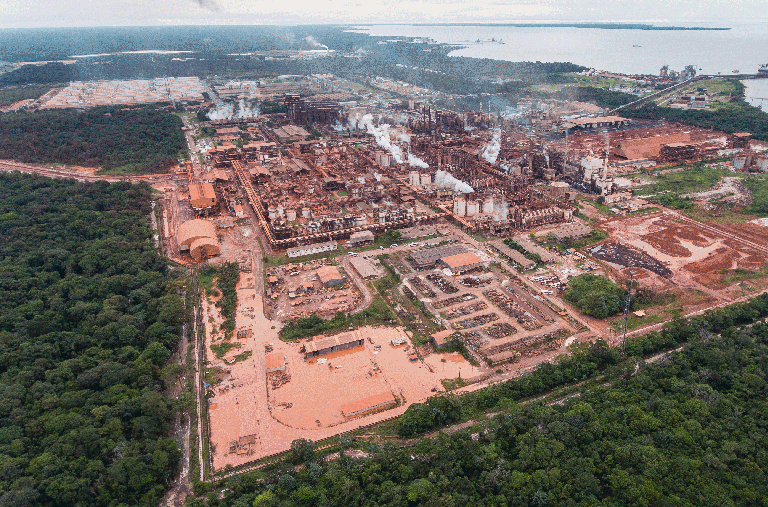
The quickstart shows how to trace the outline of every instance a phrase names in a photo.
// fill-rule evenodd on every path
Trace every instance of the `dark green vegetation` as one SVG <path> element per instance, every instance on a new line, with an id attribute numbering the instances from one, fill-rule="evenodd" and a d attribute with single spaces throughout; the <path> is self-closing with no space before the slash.
<path id="1" fill-rule="evenodd" d="M 26 85 L 24 86 L 15 86 L 0 88 L 0 107 L 7 106 L 19 101 L 29 99 L 36 99 L 48 92 L 53 87 L 46 85 Z"/>
<path id="2" fill-rule="evenodd" d="M 220 292 L 221 296 L 215 303 L 216 307 L 220 309 L 221 313 L 224 318 L 221 328 L 225 333 L 225 339 L 230 339 L 235 328 L 235 317 L 237 305 L 237 291 L 236 286 L 239 280 L 240 275 L 238 262 L 233 263 L 227 262 L 221 266 L 206 265 L 202 270 L 201 278 L 205 280 L 209 279 L 214 280 Z"/>
<path id="3" fill-rule="evenodd" d="M 58 163 L 88 166 L 100 166 L 108 172 L 163 172 L 176 163 L 178 157 L 186 145 L 181 129 L 182 123 L 179 117 L 157 106 L 133 107 L 101 107 L 80 111 L 73 109 L 42 111 L 31 114 L 8 113 L 0 115 L 0 158 L 13 159 L 29 163 Z"/>
<path id="4" fill-rule="evenodd" d="M 569 286 L 563 294 L 563 298 L 585 314 L 598 318 L 604 318 L 621 312 L 625 307 L 626 290 L 616 284 L 606 277 L 586 273 L 573 278 L 569 282 Z"/>
<path id="5" fill-rule="evenodd" d="M 727 170 L 705 166 L 699 163 L 680 171 L 661 174 L 654 178 L 654 183 L 643 187 L 635 192 L 639 195 L 654 195 L 647 200 L 671 208 L 689 210 L 694 209 L 694 202 L 689 198 L 680 197 L 680 194 L 693 193 L 706 190 L 716 185 L 725 176 L 735 175 Z"/>
<path id="6" fill-rule="evenodd" d="M 534 262 L 538 265 L 542 264 L 541 258 L 539 254 L 532 252 L 527 251 L 520 245 L 516 242 L 510 238 L 504 240 L 505 244 L 511 248 L 523 254 L 525 257 Z"/>
<path id="7" fill-rule="evenodd" d="M 768 140 L 768 114 L 757 107 L 751 105 L 744 100 L 745 86 L 737 80 L 731 80 L 735 91 L 731 96 L 730 103 L 713 110 L 685 110 L 659 106 L 652 102 L 645 103 L 640 106 L 621 110 L 621 115 L 632 118 L 655 120 L 664 119 L 685 124 L 722 131 L 727 133 L 744 132 L 751 132 L 754 138 L 760 140 Z"/>
<path id="8" fill-rule="evenodd" d="M 301 75 L 327 73 L 369 84 L 371 75 L 382 76 L 449 93 L 474 96 L 458 98 L 471 110 L 479 107 L 479 93 L 495 93 L 505 91 L 496 82 L 500 77 L 527 85 L 541 83 L 559 83 L 571 81 L 567 73 L 582 71 L 584 67 L 568 63 L 514 62 L 448 56 L 457 46 L 428 43 L 407 37 L 379 37 L 346 30 L 346 26 L 317 26 L 274 27 L 266 26 L 192 27 L 126 27 L 36 31 L 28 31 L 22 36 L 17 33 L 0 33 L 0 60 L 18 61 L 53 60 L 66 58 L 70 55 L 103 55 L 80 59 L 72 65 L 25 66 L 5 76 L 12 83 L 36 83 L 78 80 L 150 78 L 172 76 L 225 76 L 239 78 L 270 78 L 282 75 Z M 314 49 L 313 44 L 305 39 L 310 36 L 336 52 L 323 58 L 301 59 L 275 57 L 266 59 L 264 54 L 242 55 L 256 51 Z M 124 52 L 158 47 L 189 51 L 188 58 L 180 59 L 173 54 L 140 54 Z M 507 104 L 505 99 L 493 96 L 492 100 Z"/>
<path id="9" fill-rule="evenodd" d="M 752 203 L 746 209 L 748 212 L 757 214 L 763 216 L 768 216 L 768 180 L 764 177 L 749 177 L 744 180 L 745 185 L 751 192 L 753 199 Z"/>
<path id="10" fill-rule="evenodd" d="M 370 306 L 361 312 L 353 315 L 338 312 L 332 319 L 324 320 L 316 315 L 310 317 L 297 319 L 289 322 L 280 330 L 280 339 L 286 341 L 295 340 L 315 336 L 321 334 L 334 334 L 346 330 L 349 326 L 358 327 L 383 323 L 388 324 L 392 322 L 394 317 L 388 307 L 380 297 L 374 297 Z"/>
<path id="11" fill-rule="evenodd" d="M 560 241 L 553 235 L 547 235 L 547 245 L 554 246 L 563 251 L 569 249 L 575 249 L 577 250 L 589 245 L 593 244 L 608 238 L 609 234 L 601 229 L 591 229 L 589 237 L 577 239 L 571 238 L 564 238 Z"/>
<path id="12" fill-rule="evenodd" d="M 181 453 L 173 439 L 166 437 L 175 407 L 162 393 L 175 380 L 164 364 L 176 343 L 185 314 L 184 301 L 178 294 L 185 286 L 155 251 L 148 222 L 150 187 L 142 185 L 96 183 L 83 184 L 68 180 L 54 180 L 15 174 L 0 174 L 0 314 L 0 506 L 50 506 L 157 505 L 176 470 Z"/>
<path id="13" fill-rule="evenodd" d="M 635 506 L 764 505 L 768 494 L 768 435 L 765 422 L 768 415 L 768 325 L 756 322 L 768 315 L 768 295 L 691 319 L 668 324 L 663 331 L 629 341 L 626 351 L 631 356 L 645 354 L 687 343 L 683 350 L 655 363 L 635 367 L 635 361 L 622 362 L 621 354 L 599 342 L 553 364 L 545 363 L 526 376 L 458 397 L 432 398 L 424 405 L 412 405 L 399 421 L 399 432 L 405 436 L 490 412 L 499 413 L 477 426 L 411 442 L 382 445 L 361 442 L 356 445 L 373 455 L 365 459 L 341 458 L 325 463 L 308 441 L 298 441 L 291 453 L 292 461 L 230 479 L 219 487 L 228 489 L 223 499 L 209 498 L 210 507 L 281 506 L 415 506 Z M 554 403 L 517 403 L 561 386 L 592 378 L 578 388 L 580 395 Z M 355 444 L 339 440 L 338 449 Z"/>
<path id="14" fill-rule="evenodd" d="M 625 105 L 639 99 L 639 97 L 626 93 L 607 90 L 602 88 L 587 86 L 570 86 L 564 88 L 555 95 L 559 98 L 583 102 L 593 103 L 600 107 L 613 109 L 614 108 Z"/>
<path id="15" fill-rule="evenodd" d="M 0 75 L 0 86 L 27 84 L 56 83 L 66 83 L 75 79 L 76 73 L 76 67 L 58 62 L 54 62 L 41 65 L 25 65 L 13 71 Z"/>

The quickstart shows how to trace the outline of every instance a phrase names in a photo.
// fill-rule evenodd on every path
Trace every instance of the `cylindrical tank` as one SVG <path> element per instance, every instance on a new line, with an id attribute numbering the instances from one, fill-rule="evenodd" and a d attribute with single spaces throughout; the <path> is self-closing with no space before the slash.
<path id="1" fill-rule="evenodd" d="M 279 217 L 283 217 L 284 215 L 284 209 L 282 205 L 281 205 L 277 207 L 277 214 Z"/>
<path id="2" fill-rule="evenodd" d="M 296 219 L 296 211 L 293 209 L 290 209 L 286 210 L 286 219 L 289 221 L 295 221 Z"/>
<path id="3" fill-rule="evenodd" d="M 422 173 L 421 176 L 421 185 L 424 186 L 431 184 L 431 175 L 428 173 Z"/>
<path id="4" fill-rule="evenodd" d="M 306 207 L 302 208 L 302 217 L 307 219 L 311 217 L 311 212 L 310 208 Z"/>
<path id="5" fill-rule="evenodd" d="M 465 198 L 461 197 L 456 197 L 458 198 L 454 198 L 454 214 L 458 216 L 466 216 L 466 202 Z"/>
<path id="6" fill-rule="evenodd" d="M 478 202 L 476 201 L 471 201 L 467 203 L 467 216 L 473 216 L 478 214 L 480 206 Z"/>
<path id="7" fill-rule="evenodd" d="M 276 209 L 273 207 L 268 207 L 268 214 L 270 219 L 273 220 L 277 217 Z"/>
<path id="8" fill-rule="evenodd" d="M 483 204 L 482 212 L 486 214 L 490 214 L 493 213 L 494 207 L 494 200 L 492 196 L 488 196 L 484 201 Z"/>
<path id="9" fill-rule="evenodd" d="M 418 171 L 410 171 L 409 176 L 409 185 L 412 186 L 419 186 L 420 183 Z"/>

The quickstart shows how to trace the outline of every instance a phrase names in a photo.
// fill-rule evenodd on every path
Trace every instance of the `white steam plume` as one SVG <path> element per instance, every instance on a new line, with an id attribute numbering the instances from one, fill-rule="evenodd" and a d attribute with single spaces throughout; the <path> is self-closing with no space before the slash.
<path id="1" fill-rule="evenodd" d="M 351 128 L 365 128 L 368 133 L 373 135 L 378 145 L 389 152 L 396 163 L 400 164 L 404 162 L 403 152 L 399 146 L 392 144 L 389 132 L 389 124 L 383 124 L 377 127 L 372 124 L 373 118 L 371 114 L 367 114 L 361 117 L 357 113 L 354 118 L 350 117 L 349 122 Z"/>
<path id="2" fill-rule="evenodd" d="M 498 157 L 500 149 L 500 134 L 499 130 L 495 130 L 491 142 L 483 148 L 482 153 L 482 157 L 488 162 L 492 164 L 495 163 Z"/>
<path id="3" fill-rule="evenodd" d="M 438 170 L 435 175 L 435 184 L 442 188 L 450 188 L 459 193 L 471 193 L 475 191 L 466 183 L 457 179 L 452 175 L 446 171 Z"/>
<path id="4" fill-rule="evenodd" d="M 215 108 L 208 112 L 207 117 L 211 120 L 240 119 L 255 118 L 261 113 L 257 104 L 250 104 L 241 98 L 237 104 L 229 103 L 225 103 L 217 100 Z"/>
<path id="5" fill-rule="evenodd" d="M 429 164 L 424 161 L 418 157 L 413 155 L 409 153 L 407 157 L 407 163 L 411 166 L 421 168 L 425 168 L 425 169 L 429 167 Z"/>
<path id="6" fill-rule="evenodd" d="M 316 47 L 321 47 L 328 51 L 329 49 L 326 45 L 319 43 L 314 37 L 310 35 L 305 38 L 305 41 L 311 44 Z"/>
<path id="7" fill-rule="evenodd" d="M 411 141 L 411 137 L 406 133 L 401 133 L 399 137 L 399 140 L 406 143 L 410 143 Z"/>

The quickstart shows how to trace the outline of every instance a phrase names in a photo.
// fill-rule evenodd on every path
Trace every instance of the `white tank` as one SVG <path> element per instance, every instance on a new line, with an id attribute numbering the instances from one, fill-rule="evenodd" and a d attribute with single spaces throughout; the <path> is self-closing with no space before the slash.
<path id="1" fill-rule="evenodd" d="M 478 214 L 479 212 L 480 206 L 478 202 L 476 201 L 471 201 L 467 203 L 467 213 L 466 211 L 467 216 L 473 216 Z"/>
<path id="2" fill-rule="evenodd" d="M 421 185 L 424 186 L 431 184 L 431 175 L 428 173 L 424 173 L 422 174 L 421 175 Z"/>
<path id="3" fill-rule="evenodd" d="M 289 221 L 295 221 L 296 219 L 296 211 L 292 209 L 288 209 L 290 210 L 286 210 L 286 219 Z"/>
<path id="4" fill-rule="evenodd" d="M 311 212 L 310 208 L 306 207 L 302 208 L 302 217 L 307 219 L 311 217 Z"/>
<path id="5" fill-rule="evenodd" d="M 417 171 L 410 171 L 409 176 L 409 185 L 412 186 L 419 186 L 420 182 L 419 176 L 419 172 Z"/>
<path id="6" fill-rule="evenodd" d="M 461 197 L 455 197 L 453 203 L 453 211 L 455 215 L 460 216 L 466 216 L 466 202 L 465 198 Z"/>
<path id="7" fill-rule="evenodd" d="M 283 206 L 278 206 L 277 209 L 277 215 L 282 218 L 284 215 L 284 210 Z"/>
<path id="8" fill-rule="evenodd" d="M 489 214 L 493 213 L 494 207 L 494 200 L 492 196 L 487 198 L 486 198 L 484 202 L 483 201 L 482 213 Z"/>

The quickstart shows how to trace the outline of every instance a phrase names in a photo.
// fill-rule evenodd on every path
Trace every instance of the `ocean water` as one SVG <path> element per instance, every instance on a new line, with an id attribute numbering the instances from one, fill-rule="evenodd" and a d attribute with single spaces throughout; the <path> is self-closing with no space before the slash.
<path id="1" fill-rule="evenodd" d="M 747 101 L 754 106 L 759 107 L 764 111 L 768 112 L 768 78 L 763 79 L 745 80 L 741 82 L 746 86 L 745 97 Z"/>
<path id="2" fill-rule="evenodd" d="M 681 70 L 687 65 L 695 65 L 704 74 L 732 74 L 734 70 L 744 73 L 755 73 L 760 64 L 768 63 L 768 23 L 684 24 L 693 27 L 730 27 L 730 30 L 658 30 L 551 27 L 404 25 L 364 25 L 355 28 L 374 36 L 398 36 L 431 38 L 440 43 L 464 45 L 464 49 L 458 49 L 450 55 L 512 61 L 569 62 L 592 68 L 630 74 L 657 74 L 663 65 L 669 65 L 670 69 Z M 490 42 L 491 39 L 502 40 L 504 44 Z M 475 43 L 479 39 L 486 42 Z"/>

